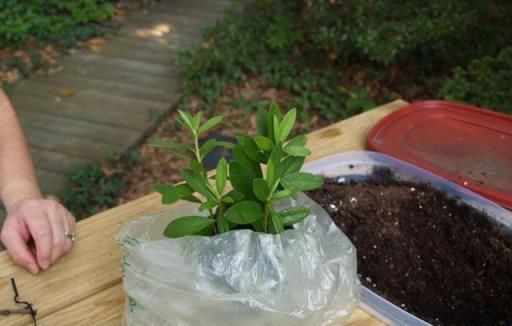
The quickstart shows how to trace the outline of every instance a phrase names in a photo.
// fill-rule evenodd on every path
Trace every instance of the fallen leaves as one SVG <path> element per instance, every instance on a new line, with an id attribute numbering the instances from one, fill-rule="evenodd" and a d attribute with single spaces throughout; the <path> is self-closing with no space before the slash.
<path id="1" fill-rule="evenodd" d="M 60 88 L 62 89 L 58 89 L 56 93 L 57 93 L 58 96 L 63 97 L 71 97 L 75 95 L 76 93 L 76 92 L 74 88 Z"/>

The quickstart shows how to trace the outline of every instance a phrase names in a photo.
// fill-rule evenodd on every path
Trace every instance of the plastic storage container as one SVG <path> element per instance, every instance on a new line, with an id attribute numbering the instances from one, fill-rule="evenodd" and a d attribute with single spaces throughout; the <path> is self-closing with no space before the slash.
<path id="1" fill-rule="evenodd" d="M 487 214 L 496 222 L 512 232 L 512 213 L 479 195 L 436 175 L 412 165 L 383 154 L 373 152 L 361 151 L 359 152 L 347 152 L 331 156 L 306 164 L 302 170 L 312 173 L 336 178 L 343 177 L 347 181 L 361 181 L 368 177 L 375 167 L 386 167 L 395 172 L 398 179 L 403 180 L 429 183 L 435 188 L 446 193 L 449 197 L 457 197 L 463 202 Z M 432 325 L 400 308 L 362 285 L 360 307 L 389 325 L 405 326 L 403 325 L 425 326 Z"/>

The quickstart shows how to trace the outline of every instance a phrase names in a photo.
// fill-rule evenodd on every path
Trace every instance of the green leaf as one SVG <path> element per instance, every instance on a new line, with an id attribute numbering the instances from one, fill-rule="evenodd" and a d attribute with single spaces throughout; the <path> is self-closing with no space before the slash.
<path id="1" fill-rule="evenodd" d="M 268 116 L 267 118 L 268 111 L 265 109 L 260 107 L 257 111 L 256 120 L 256 126 L 258 134 L 265 137 L 268 136 L 268 124 L 267 126 Z"/>
<path id="2" fill-rule="evenodd" d="M 203 195 L 209 200 L 216 200 L 215 196 L 208 187 L 208 183 L 207 179 L 203 176 L 189 169 L 179 171 L 181 175 L 188 185 L 195 191 Z"/>
<path id="3" fill-rule="evenodd" d="M 230 231 L 230 227 L 229 223 L 226 219 L 224 215 L 221 215 L 217 217 L 217 229 L 219 234 L 225 233 Z"/>
<path id="4" fill-rule="evenodd" d="M 274 145 L 272 141 L 268 138 L 264 136 L 256 136 L 255 141 L 258 147 L 262 150 L 267 151 L 271 151 L 274 147 Z"/>
<path id="5" fill-rule="evenodd" d="M 278 215 L 272 209 L 271 214 L 271 221 L 272 229 L 274 234 L 278 234 L 284 231 L 284 227 L 282 222 Z"/>
<path id="6" fill-rule="evenodd" d="M 245 155 L 251 159 L 253 161 L 259 163 L 264 163 L 266 162 L 266 158 L 264 154 L 258 147 L 255 141 L 251 137 L 247 136 L 241 136 L 237 137 L 239 145 L 242 149 Z"/>
<path id="7" fill-rule="evenodd" d="M 216 188 L 219 195 L 223 193 L 227 180 L 227 164 L 226 160 L 223 156 L 222 158 L 220 158 L 217 164 L 216 170 L 216 174 L 215 178 L 216 182 Z"/>
<path id="8" fill-rule="evenodd" d="M 264 179 L 259 178 L 253 180 L 253 191 L 256 197 L 257 198 L 262 201 L 266 201 L 267 197 L 268 197 L 269 191 L 267 183 Z"/>
<path id="9" fill-rule="evenodd" d="M 161 193 L 159 194 L 163 194 L 167 191 L 172 191 L 173 189 L 173 185 L 159 184 L 155 184 L 151 186 L 154 191 Z"/>
<path id="10" fill-rule="evenodd" d="M 235 145 L 236 144 L 226 141 L 217 141 L 217 145 L 223 147 L 230 149 L 232 149 Z"/>
<path id="11" fill-rule="evenodd" d="M 197 132 L 195 133 L 198 133 L 199 127 L 201 120 L 201 112 L 199 112 L 192 118 L 192 122 L 193 130 Z"/>
<path id="12" fill-rule="evenodd" d="M 281 169 L 281 161 L 283 153 L 279 143 L 271 153 L 270 157 L 269 157 L 267 165 L 266 178 L 267 182 L 271 188 L 275 183 L 276 181 L 279 177 L 279 172 Z"/>
<path id="13" fill-rule="evenodd" d="M 200 147 L 200 151 L 201 155 L 203 158 L 209 154 L 217 145 L 217 141 L 214 139 L 209 139 Z"/>
<path id="14" fill-rule="evenodd" d="M 201 200 L 200 200 L 196 197 L 193 195 L 188 195 L 190 196 L 186 196 L 182 197 L 182 200 L 184 200 L 195 203 L 201 203 Z"/>
<path id="15" fill-rule="evenodd" d="M 191 115 L 187 112 L 186 111 L 178 110 L 178 112 L 180 116 L 181 119 L 179 120 L 191 133 L 195 133 L 193 125 L 193 119 Z"/>
<path id="16" fill-rule="evenodd" d="M 279 176 L 284 176 L 291 173 L 298 172 L 299 172 L 302 167 L 304 163 L 305 159 L 304 157 L 287 157 L 286 159 L 282 161 L 281 166 L 281 168 L 279 172 Z"/>
<path id="17" fill-rule="evenodd" d="M 199 129 L 199 133 L 203 133 L 209 129 L 220 123 L 223 119 L 223 117 L 221 116 L 214 116 L 205 122 Z"/>
<path id="18" fill-rule="evenodd" d="M 153 140 L 149 141 L 149 145 L 153 147 L 158 148 L 167 149 L 172 151 L 176 154 L 187 159 L 191 156 L 187 153 L 187 149 L 184 145 L 170 141 L 167 141 L 155 139 Z"/>
<path id="19" fill-rule="evenodd" d="M 296 116 L 297 112 L 295 108 L 286 113 L 283 119 L 280 124 L 280 134 L 279 141 L 284 142 L 292 130 L 296 120 Z"/>
<path id="20" fill-rule="evenodd" d="M 221 200 L 222 202 L 227 204 L 231 204 L 235 202 L 234 198 L 228 195 L 226 195 L 221 198 Z"/>
<path id="21" fill-rule="evenodd" d="M 240 163 L 236 161 L 232 161 L 229 165 L 229 169 L 230 181 L 234 189 L 243 194 L 245 198 L 253 198 L 252 185 L 252 180 L 259 177 L 253 173 L 253 171 L 248 168 Z"/>
<path id="22" fill-rule="evenodd" d="M 292 195 L 292 191 L 288 189 L 285 189 L 274 193 L 272 197 L 272 199 L 277 200 L 283 199 L 291 196 Z"/>
<path id="23" fill-rule="evenodd" d="M 190 163 L 192 171 L 197 174 L 202 176 L 206 176 L 207 174 L 202 164 L 194 160 L 190 160 Z"/>
<path id="24" fill-rule="evenodd" d="M 267 127 L 268 133 L 267 137 L 270 139 L 275 140 L 274 121 L 274 117 L 275 117 L 279 120 L 281 116 L 280 110 L 277 104 L 278 103 L 273 102 L 270 106 L 270 108 L 267 114 Z"/>
<path id="25" fill-rule="evenodd" d="M 285 226 L 289 226 L 299 222 L 305 218 L 310 214 L 310 210 L 308 208 L 304 207 L 291 207 L 289 208 L 284 210 L 278 213 L 278 215 L 282 222 Z"/>
<path id="26" fill-rule="evenodd" d="M 179 193 L 175 190 L 173 186 L 160 184 L 154 184 L 152 188 L 156 191 L 162 194 L 161 201 L 162 204 L 171 204 L 179 200 L 181 198 L 180 197 Z"/>
<path id="27" fill-rule="evenodd" d="M 305 146 L 307 141 L 307 139 L 304 135 L 300 135 L 290 140 L 287 144 L 287 146 Z"/>
<path id="28" fill-rule="evenodd" d="M 181 153 L 185 153 L 186 149 L 186 147 L 182 144 L 170 141 L 156 139 L 152 139 L 154 140 L 149 141 L 149 145 L 156 148 L 168 149 Z"/>
<path id="29" fill-rule="evenodd" d="M 260 220 L 263 215 L 263 209 L 258 202 L 250 201 L 246 201 L 248 200 L 236 203 L 232 206 L 225 212 L 225 216 L 228 221 L 237 224 L 250 224 Z"/>
<path id="30" fill-rule="evenodd" d="M 177 238 L 189 235 L 205 235 L 211 233 L 211 231 L 214 221 L 204 217 L 200 216 L 184 216 L 186 217 L 181 217 L 174 220 L 168 224 L 164 231 L 164 236 L 171 238 Z"/>
<path id="31" fill-rule="evenodd" d="M 288 145 L 284 147 L 284 152 L 292 156 L 299 157 L 303 157 L 311 154 L 310 150 L 305 147 L 299 146 L 292 146 Z"/>
<path id="32" fill-rule="evenodd" d="M 269 113 L 271 115 L 277 117 L 280 121 L 281 117 L 281 112 L 279 106 L 276 102 L 272 102 L 270 106 Z"/>
<path id="33" fill-rule="evenodd" d="M 244 194 L 236 190 L 231 190 L 227 195 L 232 198 L 235 202 L 243 200 L 245 196 L 244 195 Z"/>
<path id="34" fill-rule="evenodd" d="M 162 194 L 162 204 L 171 204 L 187 196 L 192 195 L 193 191 L 188 185 L 182 184 L 174 186 L 161 184 L 155 184 L 152 188 L 156 191 Z"/>
<path id="35" fill-rule="evenodd" d="M 244 166 L 251 171 L 257 177 L 261 177 L 262 175 L 261 168 L 259 163 L 252 160 L 245 154 L 241 146 L 240 145 L 236 145 L 232 150 L 233 160 L 238 162 Z"/>
<path id="36" fill-rule="evenodd" d="M 323 183 L 323 177 L 319 175 L 314 175 L 309 173 L 301 172 L 296 172 L 283 176 L 281 180 L 281 184 L 286 188 L 288 188 L 293 191 L 297 191 L 312 190 L 319 188 Z"/>
<path id="37" fill-rule="evenodd" d="M 274 139 L 276 144 L 280 142 L 281 133 L 279 120 L 278 119 L 276 116 L 273 116 L 273 125 Z"/>
<path id="38" fill-rule="evenodd" d="M 218 202 L 216 201 L 212 201 L 210 200 L 203 203 L 199 206 L 199 210 L 201 211 L 205 210 L 209 210 L 217 206 L 218 204 Z"/>

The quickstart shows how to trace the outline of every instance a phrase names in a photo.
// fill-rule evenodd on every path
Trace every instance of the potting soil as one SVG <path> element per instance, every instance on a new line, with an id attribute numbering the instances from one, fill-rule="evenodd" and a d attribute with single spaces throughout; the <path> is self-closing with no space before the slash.
<path id="1" fill-rule="evenodd" d="M 395 304 L 434 325 L 452 326 L 501 325 L 512 325 L 512 236 L 483 213 L 425 184 L 398 181 L 389 170 L 378 170 L 370 178 L 362 182 L 346 183 L 331 179 L 327 180 L 322 188 L 308 194 L 323 207 L 343 232 L 351 239 L 357 250 L 359 276 L 362 284 Z"/>

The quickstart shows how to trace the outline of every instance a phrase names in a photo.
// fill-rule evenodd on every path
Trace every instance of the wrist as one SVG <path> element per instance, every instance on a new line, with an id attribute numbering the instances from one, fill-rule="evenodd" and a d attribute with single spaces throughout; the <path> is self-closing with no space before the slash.
<path id="1" fill-rule="evenodd" d="M 18 202 L 27 199 L 38 199 L 42 198 L 42 195 L 37 184 L 35 182 L 27 180 L 19 180 L 19 181 L 11 183 L 5 186 L 1 190 L 0 195 L 4 205 L 8 213 Z"/>

